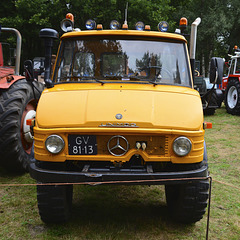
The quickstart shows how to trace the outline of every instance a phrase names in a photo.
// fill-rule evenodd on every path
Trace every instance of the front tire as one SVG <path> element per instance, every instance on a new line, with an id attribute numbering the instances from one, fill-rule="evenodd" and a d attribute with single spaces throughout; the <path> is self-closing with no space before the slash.
<path id="1" fill-rule="evenodd" d="M 227 112 L 233 115 L 240 115 L 240 83 L 238 79 L 231 79 L 228 83 L 227 90 L 226 88 L 225 100 L 225 104 Z"/>
<path id="2" fill-rule="evenodd" d="M 71 215 L 72 199 L 73 193 L 73 185 L 38 185 L 37 188 L 37 196 L 39 212 L 41 218 L 43 222 L 48 223 L 63 223 L 69 220 L 69 219 Z"/>
<path id="3" fill-rule="evenodd" d="M 170 213 L 174 219 L 178 222 L 190 224 L 190 223 L 194 223 L 201 220 L 206 211 L 207 203 L 209 195 L 209 180 L 202 180 L 200 181 L 194 181 L 188 184 L 170 185 L 166 185 L 165 188 L 166 199 L 167 203 Z"/>
<path id="4" fill-rule="evenodd" d="M 39 99 L 44 87 L 43 84 L 34 81 L 33 83 L 38 90 L 34 89 L 34 93 L 31 84 L 24 79 L 22 79 L 12 84 L 10 88 L 6 89 L 0 91 L 0 152 L 1 156 L 0 161 L 0 165 L 12 172 L 23 173 L 28 170 L 28 167 L 32 145 L 33 140 L 32 133 L 29 126 L 25 124 L 26 119 L 34 116 L 37 104 L 37 102 L 34 98 Z M 29 127 L 29 131 L 25 129 Z"/>

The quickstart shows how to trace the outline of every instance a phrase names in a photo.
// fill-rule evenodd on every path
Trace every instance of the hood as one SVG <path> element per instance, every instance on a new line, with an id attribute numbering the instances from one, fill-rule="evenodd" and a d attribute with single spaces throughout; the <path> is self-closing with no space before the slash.
<path id="1" fill-rule="evenodd" d="M 62 88 L 44 91 L 40 99 L 37 110 L 37 123 L 40 128 L 67 128 L 98 127 L 123 127 L 121 126 L 129 127 L 152 128 L 165 129 L 194 130 L 198 130 L 202 127 L 203 117 L 201 100 L 197 91 L 190 88 L 169 86 L 152 86 L 147 89 L 141 89 L 127 88 L 122 86 L 111 88 L 105 86 L 92 89 L 80 89 Z"/>

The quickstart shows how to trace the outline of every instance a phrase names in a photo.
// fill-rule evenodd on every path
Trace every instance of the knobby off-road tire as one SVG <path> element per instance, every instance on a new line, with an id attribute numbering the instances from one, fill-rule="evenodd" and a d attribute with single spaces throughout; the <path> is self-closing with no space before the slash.
<path id="1" fill-rule="evenodd" d="M 201 220 L 206 211 L 207 203 L 209 195 L 209 180 L 201 180 L 187 184 L 171 185 L 165 185 L 165 191 L 167 203 L 170 213 L 175 221 L 183 223 L 194 223 Z"/>
<path id="2" fill-rule="evenodd" d="M 207 102 L 209 101 L 209 106 L 215 106 L 215 108 L 207 108 L 203 109 L 204 115 L 214 115 L 216 108 L 218 108 L 219 107 L 218 102 L 217 95 L 215 91 L 215 90 L 211 93 L 213 94 L 209 94 L 206 98 L 205 101 Z M 210 98 L 210 102 L 209 99 L 209 97 Z"/>
<path id="3" fill-rule="evenodd" d="M 48 223 L 63 223 L 70 219 L 71 214 L 72 202 L 73 189 L 73 185 L 38 185 L 37 188 L 37 196 L 39 212 L 41 218 L 43 222 Z"/>
<path id="4" fill-rule="evenodd" d="M 240 83 L 238 79 L 231 79 L 228 83 L 228 84 L 225 95 L 225 104 L 227 112 L 233 115 L 240 115 Z"/>
<path id="5" fill-rule="evenodd" d="M 28 170 L 29 157 L 31 152 L 32 142 L 26 139 L 23 133 L 23 123 L 26 116 L 29 112 L 33 113 L 36 109 L 37 103 L 34 97 L 34 93 L 35 93 L 36 98 L 39 99 L 40 95 L 44 88 L 43 84 L 38 82 L 34 81 L 34 85 L 38 90 L 34 89 L 34 92 L 30 83 L 23 79 L 16 82 L 8 89 L 4 89 L 0 90 L 0 154 L 1 156 L 0 161 L 0 165 L 5 168 L 9 171 L 16 173 L 23 173 Z"/>

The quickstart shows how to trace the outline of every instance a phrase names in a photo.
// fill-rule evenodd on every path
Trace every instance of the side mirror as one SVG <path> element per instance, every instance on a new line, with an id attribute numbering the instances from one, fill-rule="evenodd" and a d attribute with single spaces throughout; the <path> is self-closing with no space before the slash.
<path id="1" fill-rule="evenodd" d="M 43 29 L 41 29 L 39 34 L 40 38 L 43 38 L 45 42 L 45 61 L 44 65 L 45 69 L 44 80 L 47 88 L 49 88 L 53 87 L 53 84 L 50 78 L 51 72 L 51 57 L 52 53 L 53 41 L 54 39 L 58 39 L 59 36 L 57 31 L 53 29 L 47 28 Z"/>
<path id="2" fill-rule="evenodd" d="M 224 62 L 222 58 L 213 57 L 211 60 L 210 67 L 210 82 L 212 83 L 221 84 L 222 82 L 223 74 L 223 70 Z"/>
<path id="3" fill-rule="evenodd" d="M 33 64 L 31 60 L 27 60 L 24 62 L 24 66 L 25 76 L 27 81 L 32 81 L 34 80 L 33 69 Z"/>

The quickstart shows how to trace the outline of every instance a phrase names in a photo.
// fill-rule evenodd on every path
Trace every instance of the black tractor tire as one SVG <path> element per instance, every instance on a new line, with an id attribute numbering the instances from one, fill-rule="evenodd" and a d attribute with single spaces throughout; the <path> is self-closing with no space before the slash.
<path id="1" fill-rule="evenodd" d="M 23 79 L 14 83 L 7 89 L 1 89 L 0 92 L 0 156 L 1 154 L 0 162 L 0 166 L 4 167 L 8 171 L 14 173 L 23 173 L 28 171 L 29 160 L 32 146 L 31 140 L 26 141 L 26 138 L 23 131 L 23 123 L 27 113 L 32 112 L 36 110 L 37 102 L 44 88 L 44 84 L 34 81 L 33 83 L 35 87 L 33 92 L 32 84 Z M 32 131 L 30 134 L 32 137 Z"/>
<path id="2" fill-rule="evenodd" d="M 73 185 L 38 185 L 37 188 L 37 198 L 38 202 L 39 214 L 43 222 L 47 223 L 63 223 L 69 220 L 69 219 L 71 215 L 72 201 L 73 191 Z"/>
<path id="3" fill-rule="evenodd" d="M 240 83 L 238 79 L 231 79 L 228 83 L 227 88 L 225 94 L 225 103 L 226 109 L 229 114 L 236 115 L 240 115 Z"/>
<path id="4" fill-rule="evenodd" d="M 217 95 L 215 91 L 215 89 L 212 93 L 212 94 L 207 95 L 206 97 L 207 98 L 203 100 L 207 103 L 209 101 L 209 106 L 211 106 L 211 107 L 203 109 L 204 115 L 214 115 L 215 111 L 218 107 L 218 102 Z M 210 102 L 209 99 L 209 97 L 210 98 Z"/>
<path id="5" fill-rule="evenodd" d="M 216 89 L 217 100 L 218 108 L 221 108 L 222 104 L 222 103 L 224 100 L 224 94 L 222 90 L 218 89 Z"/>
<path id="6" fill-rule="evenodd" d="M 165 185 L 165 189 L 166 199 L 169 211 L 174 220 L 181 223 L 188 224 L 194 223 L 201 220 L 206 211 L 207 204 L 209 196 L 209 180 L 200 180 L 198 181 L 194 181 L 190 183 L 186 184 Z"/>

